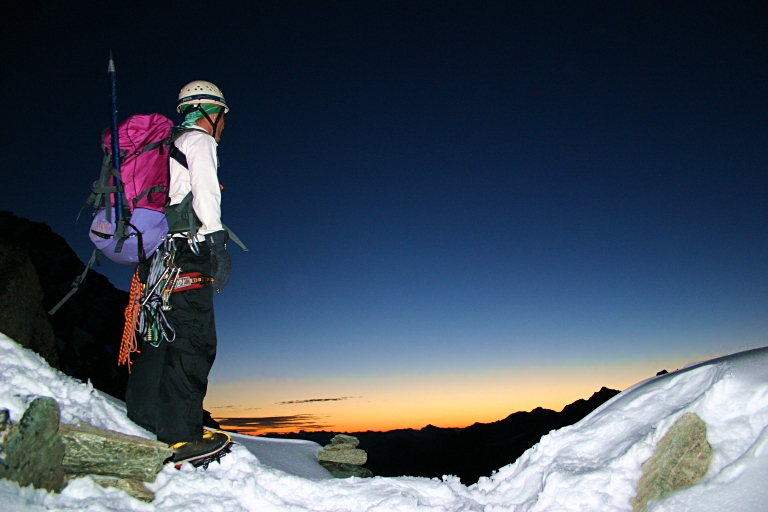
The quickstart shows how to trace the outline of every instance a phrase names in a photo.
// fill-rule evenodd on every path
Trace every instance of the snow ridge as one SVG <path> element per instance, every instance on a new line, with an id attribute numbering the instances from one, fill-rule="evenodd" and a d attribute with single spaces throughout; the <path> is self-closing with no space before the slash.
<path id="1" fill-rule="evenodd" d="M 296 463 L 312 465 L 311 446 L 287 442 L 260 443 L 280 448 L 261 461 L 243 444 L 235 446 L 232 453 L 206 471 L 186 466 L 179 471 L 165 467 L 150 487 L 157 496 L 151 505 L 136 501 L 121 491 L 102 488 L 88 477 L 73 480 L 60 495 L 0 481 L 0 503 L 14 511 L 201 511 L 425 511 L 628 511 L 645 461 L 651 456 L 657 443 L 682 414 L 696 412 L 707 424 L 707 438 L 715 453 L 711 467 L 701 483 L 649 504 L 649 511 L 707 510 L 712 511 L 751 511 L 765 509 L 768 493 L 764 480 L 768 470 L 768 347 L 692 365 L 679 371 L 646 380 L 621 393 L 576 424 L 551 432 L 514 462 L 468 488 L 452 475 L 437 479 L 409 477 L 336 480 L 309 477 L 317 468 L 303 468 Z M 9 409 L 13 420 L 17 422 L 34 396 L 50 396 L 60 404 L 64 424 L 82 421 L 132 435 L 153 437 L 126 418 L 124 405 L 47 366 L 43 359 L 0 334 L 0 407 Z M 292 450 L 304 450 L 283 471 L 269 465 Z"/>

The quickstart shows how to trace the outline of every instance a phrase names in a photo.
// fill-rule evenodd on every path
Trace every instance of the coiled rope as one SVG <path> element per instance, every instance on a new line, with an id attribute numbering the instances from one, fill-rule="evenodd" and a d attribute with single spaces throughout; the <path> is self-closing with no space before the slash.
<path id="1" fill-rule="evenodd" d="M 118 359 L 118 366 L 123 365 L 127 365 L 130 374 L 131 364 L 130 354 L 135 352 L 139 354 L 137 336 L 138 334 L 137 329 L 139 321 L 140 305 L 140 298 L 142 294 L 142 284 L 139 278 L 139 272 L 137 268 L 133 276 L 130 288 L 128 305 L 125 310 L 124 316 L 126 321 L 124 327 Z"/>

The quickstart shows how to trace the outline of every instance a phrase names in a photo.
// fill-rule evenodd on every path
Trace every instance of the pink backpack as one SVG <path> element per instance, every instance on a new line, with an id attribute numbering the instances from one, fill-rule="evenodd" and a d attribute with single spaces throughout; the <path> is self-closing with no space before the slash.
<path id="1" fill-rule="evenodd" d="M 86 203 L 97 209 L 90 230 L 90 238 L 99 251 L 116 263 L 132 265 L 145 261 L 158 247 L 169 229 L 163 208 L 168 196 L 169 171 L 168 166 L 168 153 L 172 143 L 172 121 L 161 114 L 133 115 L 118 126 L 118 136 L 121 160 L 119 173 L 112 167 L 111 150 L 111 133 L 108 127 L 102 135 L 104 156 L 100 179 L 94 183 L 92 193 Z M 115 177 L 120 178 L 123 195 L 123 222 L 115 223 L 115 194 L 118 190 L 115 185 Z"/>
<path id="2" fill-rule="evenodd" d="M 124 186 L 124 192 L 131 214 L 138 207 L 162 212 L 168 192 L 168 174 L 167 149 L 163 143 L 170 137 L 173 124 L 171 120 L 160 114 L 134 115 L 122 122 L 118 128 L 118 139 L 121 156 L 120 172 Z M 102 138 L 105 154 L 111 155 L 111 144 L 112 136 L 109 128 L 105 128 Z"/>

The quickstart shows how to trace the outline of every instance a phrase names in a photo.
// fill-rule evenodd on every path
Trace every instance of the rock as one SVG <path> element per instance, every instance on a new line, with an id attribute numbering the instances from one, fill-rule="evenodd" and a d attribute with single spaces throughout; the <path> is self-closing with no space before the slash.
<path id="1" fill-rule="evenodd" d="M 338 434 L 331 439 L 331 447 L 327 447 L 325 448 L 342 449 L 351 448 L 355 448 L 359 445 L 359 441 L 357 437 L 343 434 Z"/>
<path id="2" fill-rule="evenodd" d="M 637 496 L 631 500 L 634 512 L 645 512 L 649 500 L 659 500 L 676 490 L 698 483 L 708 471 L 713 452 L 706 438 L 706 425 L 697 414 L 689 413 L 682 416 L 659 442 L 653 456 L 643 464 L 643 473 L 638 485 Z"/>
<path id="3" fill-rule="evenodd" d="M 131 479 L 125 479 L 96 475 L 90 476 L 101 486 L 105 488 L 114 488 L 122 490 L 131 496 L 139 500 L 149 503 L 154 500 L 154 493 L 145 486 L 143 481 Z"/>
<path id="4" fill-rule="evenodd" d="M 331 444 L 325 446 L 318 454 L 318 461 L 349 464 L 361 466 L 367 462 L 367 455 L 365 451 L 355 448 L 359 444 L 359 440 L 353 436 L 340 434 L 331 439 Z"/>
<path id="5" fill-rule="evenodd" d="M 373 476 L 373 474 L 370 470 L 360 466 L 351 464 L 324 461 L 320 461 L 320 464 L 325 468 L 336 478 L 348 478 L 350 477 L 369 478 Z"/>
<path id="6" fill-rule="evenodd" d="M 30 349 L 42 356 L 51 367 L 58 368 L 59 363 L 54 340 L 54 331 L 42 306 L 43 292 L 35 269 L 26 253 L 9 244 L 0 244 L 0 311 L 4 311 L 0 318 L 0 331 L 15 340 L 22 346 Z"/>
<path id="7" fill-rule="evenodd" d="M 363 478 L 372 477 L 373 473 L 369 470 L 360 466 L 367 462 L 367 455 L 365 451 L 356 448 L 359 443 L 358 437 L 342 434 L 338 434 L 331 439 L 331 443 L 325 446 L 323 450 L 318 453 L 318 462 L 324 467 L 336 478 L 346 478 L 354 476 Z"/>
<path id="8" fill-rule="evenodd" d="M 358 449 L 335 450 L 324 449 L 318 453 L 318 460 L 321 461 L 344 463 L 356 465 L 364 465 L 367 461 L 367 455 L 365 451 Z"/>
<path id="9" fill-rule="evenodd" d="M 64 454 L 64 446 L 58 432 L 59 420 L 59 407 L 55 400 L 44 396 L 33 400 L 17 425 L 9 421 L 7 411 L 0 415 L 5 420 L 0 428 L 0 477 L 17 482 L 22 487 L 32 485 L 36 488 L 42 488 L 57 492 L 61 490 L 64 482 L 64 472 L 62 466 Z"/>
<path id="10" fill-rule="evenodd" d="M 81 474 L 92 474 L 152 482 L 163 466 L 163 462 L 173 454 L 168 446 L 163 443 L 95 427 L 81 422 L 78 426 L 62 424 L 59 430 L 65 445 L 64 468 L 67 472 Z"/>

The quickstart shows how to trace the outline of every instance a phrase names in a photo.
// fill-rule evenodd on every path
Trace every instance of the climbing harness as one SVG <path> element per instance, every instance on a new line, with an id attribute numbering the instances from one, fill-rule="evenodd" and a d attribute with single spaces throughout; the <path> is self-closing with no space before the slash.
<path id="1" fill-rule="evenodd" d="M 175 331 L 166 318 L 166 312 L 171 310 L 170 299 L 172 293 L 202 288 L 207 283 L 213 283 L 214 277 L 205 276 L 200 272 L 182 273 L 182 269 L 176 262 L 177 248 L 176 244 L 188 242 L 191 250 L 195 253 L 198 248 L 193 238 L 188 240 L 168 234 L 148 261 L 149 269 L 145 284 L 140 282 L 138 267 L 134 274 L 130 290 L 128 306 L 125 311 L 125 323 L 118 361 L 118 365 L 128 365 L 129 373 L 131 364 L 130 353 L 139 353 L 139 339 L 157 348 L 163 341 L 174 342 L 176 335 Z"/>
<path id="2" fill-rule="evenodd" d="M 181 269 L 175 261 L 177 251 L 175 238 L 168 234 L 160 246 L 153 254 L 148 262 L 149 270 L 145 283 L 141 284 L 138 267 L 134 273 L 129 296 L 129 302 L 125 312 L 126 321 L 117 365 L 127 364 L 130 372 L 130 353 L 138 352 L 138 338 L 157 348 L 163 341 L 173 342 L 176 336 L 175 331 L 166 318 L 166 312 L 172 309 L 170 305 L 170 295 L 174 292 L 202 287 L 210 278 L 206 278 L 199 273 L 181 274 Z"/>

